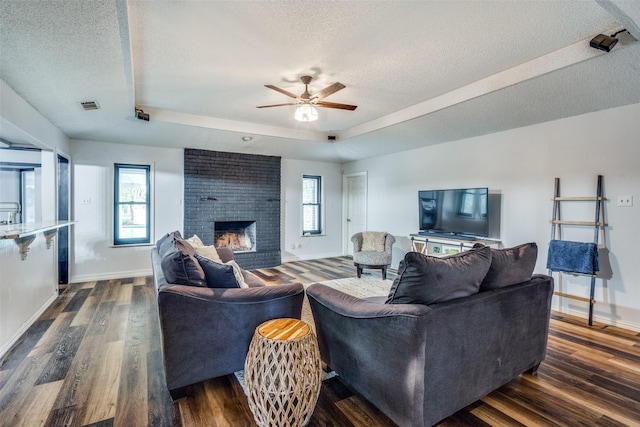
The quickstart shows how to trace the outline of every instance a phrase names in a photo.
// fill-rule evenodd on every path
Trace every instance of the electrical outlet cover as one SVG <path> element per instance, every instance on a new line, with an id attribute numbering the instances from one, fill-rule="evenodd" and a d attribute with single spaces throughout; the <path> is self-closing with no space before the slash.
<path id="1" fill-rule="evenodd" d="M 624 195 L 622 196 L 618 196 L 617 199 L 617 206 L 620 207 L 629 207 L 633 206 L 633 196 L 629 195 Z"/>

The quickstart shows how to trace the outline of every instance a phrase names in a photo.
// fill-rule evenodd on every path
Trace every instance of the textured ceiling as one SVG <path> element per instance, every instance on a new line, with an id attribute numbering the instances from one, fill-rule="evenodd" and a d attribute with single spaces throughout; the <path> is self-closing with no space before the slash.
<path id="1" fill-rule="evenodd" d="M 5 82 L 71 138 L 132 144 L 197 148 L 276 155 L 288 158 L 347 161 L 485 134 L 589 112 L 640 102 L 640 46 L 639 42 L 640 4 L 637 0 L 572 1 L 258 1 L 16 1 L 0 0 L 2 21 L 0 45 L 0 75 Z M 306 73 L 314 77 L 309 90 L 315 92 L 339 80 L 347 87 L 324 100 L 359 105 L 355 111 L 319 109 L 320 120 L 306 125 L 293 120 L 293 106 L 259 109 L 255 106 L 288 102 L 292 99 L 263 86 L 270 83 L 298 95 L 305 89 L 298 78 Z M 608 54 L 589 48 L 588 39 L 601 32 L 610 32 L 625 27 L 631 32 L 621 34 L 618 46 Z M 151 115 L 149 123 L 133 118 L 136 104 Z M 97 100 L 101 110 L 83 112 L 80 101 Z M 329 134 L 338 136 L 336 142 L 326 141 Z M 241 140 L 246 135 L 254 137 L 249 143 Z M 12 136 L 0 128 L 4 139 Z"/>

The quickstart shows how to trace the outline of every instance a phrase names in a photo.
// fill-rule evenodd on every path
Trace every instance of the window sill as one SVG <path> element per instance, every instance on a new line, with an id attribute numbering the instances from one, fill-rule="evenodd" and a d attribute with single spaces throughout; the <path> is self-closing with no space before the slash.
<path id="1" fill-rule="evenodd" d="M 115 248 L 121 248 L 140 247 L 151 247 L 155 246 L 155 243 L 139 243 L 137 244 L 126 244 L 116 245 L 112 244 L 108 247 Z"/>
<path id="2" fill-rule="evenodd" d="M 305 237 L 303 238 L 310 237 L 325 237 L 328 235 L 324 234 L 304 234 L 300 237 Z"/>

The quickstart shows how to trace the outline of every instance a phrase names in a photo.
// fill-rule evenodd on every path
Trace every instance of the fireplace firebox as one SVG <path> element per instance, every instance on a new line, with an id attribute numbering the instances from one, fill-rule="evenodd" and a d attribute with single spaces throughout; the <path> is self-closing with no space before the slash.
<path id="1" fill-rule="evenodd" d="M 226 247 L 231 249 L 235 252 L 252 252 L 256 251 L 256 221 L 216 221 L 214 224 L 214 244 L 215 248 Z"/>

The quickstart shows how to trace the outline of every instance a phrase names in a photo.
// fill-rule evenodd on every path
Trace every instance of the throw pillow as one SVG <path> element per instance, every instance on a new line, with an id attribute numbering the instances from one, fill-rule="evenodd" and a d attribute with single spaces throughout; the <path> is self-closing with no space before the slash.
<path id="1" fill-rule="evenodd" d="M 249 286 L 247 283 L 246 285 L 241 267 L 234 261 L 236 260 L 231 260 L 224 264 L 229 265 L 233 267 L 235 277 L 239 284 L 240 288 L 248 288 Z"/>
<path id="2" fill-rule="evenodd" d="M 172 233 L 167 233 L 157 240 L 156 245 L 156 247 L 159 251 L 164 242 L 171 236 L 172 236 Z"/>
<path id="3" fill-rule="evenodd" d="M 170 283 L 191 286 L 197 286 L 202 287 L 206 286 L 205 275 L 203 270 L 194 256 L 195 252 L 192 246 L 184 240 L 174 235 L 173 238 L 173 248 L 167 251 L 161 260 L 161 267 L 166 279 Z M 162 246 L 167 244 L 166 240 Z"/>
<path id="4" fill-rule="evenodd" d="M 536 263 L 538 250 L 537 244 L 532 242 L 506 249 L 491 249 L 492 256 L 489 270 L 482 282 L 480 286 L 480 292 L 484 291 L 516 284 L 530 280 Z"/>
<path id="5" fill-rule="evenodd" d="M 179 231 L 173 231 L 175 232 L 170 232 L 166 234 L 157 241 L 156 246 L 161 259 L 165 256 L 167 252 L 174 249 L 174 237 L 180 238 L 182 237 Z"/>
<path id="6" fill-rule="evenodd" d="M 491 251 L 489 247 L 482 247 L 446 257 L 437 257 L 429 256 L 416 252 L 408 252 L 400 263 L 397 274 L 386 302 L 390 304 L 432 304 L 472 295 L 478 292 L 480 284 L 485 276 L 491 264 Z"/>
<path id="7" fill-rule="evenodd" d="M 200 255 L 196 253 L 195 257 L 204 271 L 206 280 L 207 286 L 211 288 L 239 288 L 240 286 L 235 274 L 234 267 L 229 264 L 218 263 L 206 257 Z"/>
<path id="8" fill-rule="evenodd" d="M 216 249 L 214 246 L 205 246 L 201 240 L 198 236 L 194 234 L 191 238 L 187 239 L 193 246 L 197 254 L 198 254 L 219 263 L 223 263 L 222 262 Z"/>
<path id="9" fill-rule="evenodd" d="M 384 251 L 385 249 L 386 232 L 363 232 L 362 235 L 363 241 L 361 251 Z"/>

